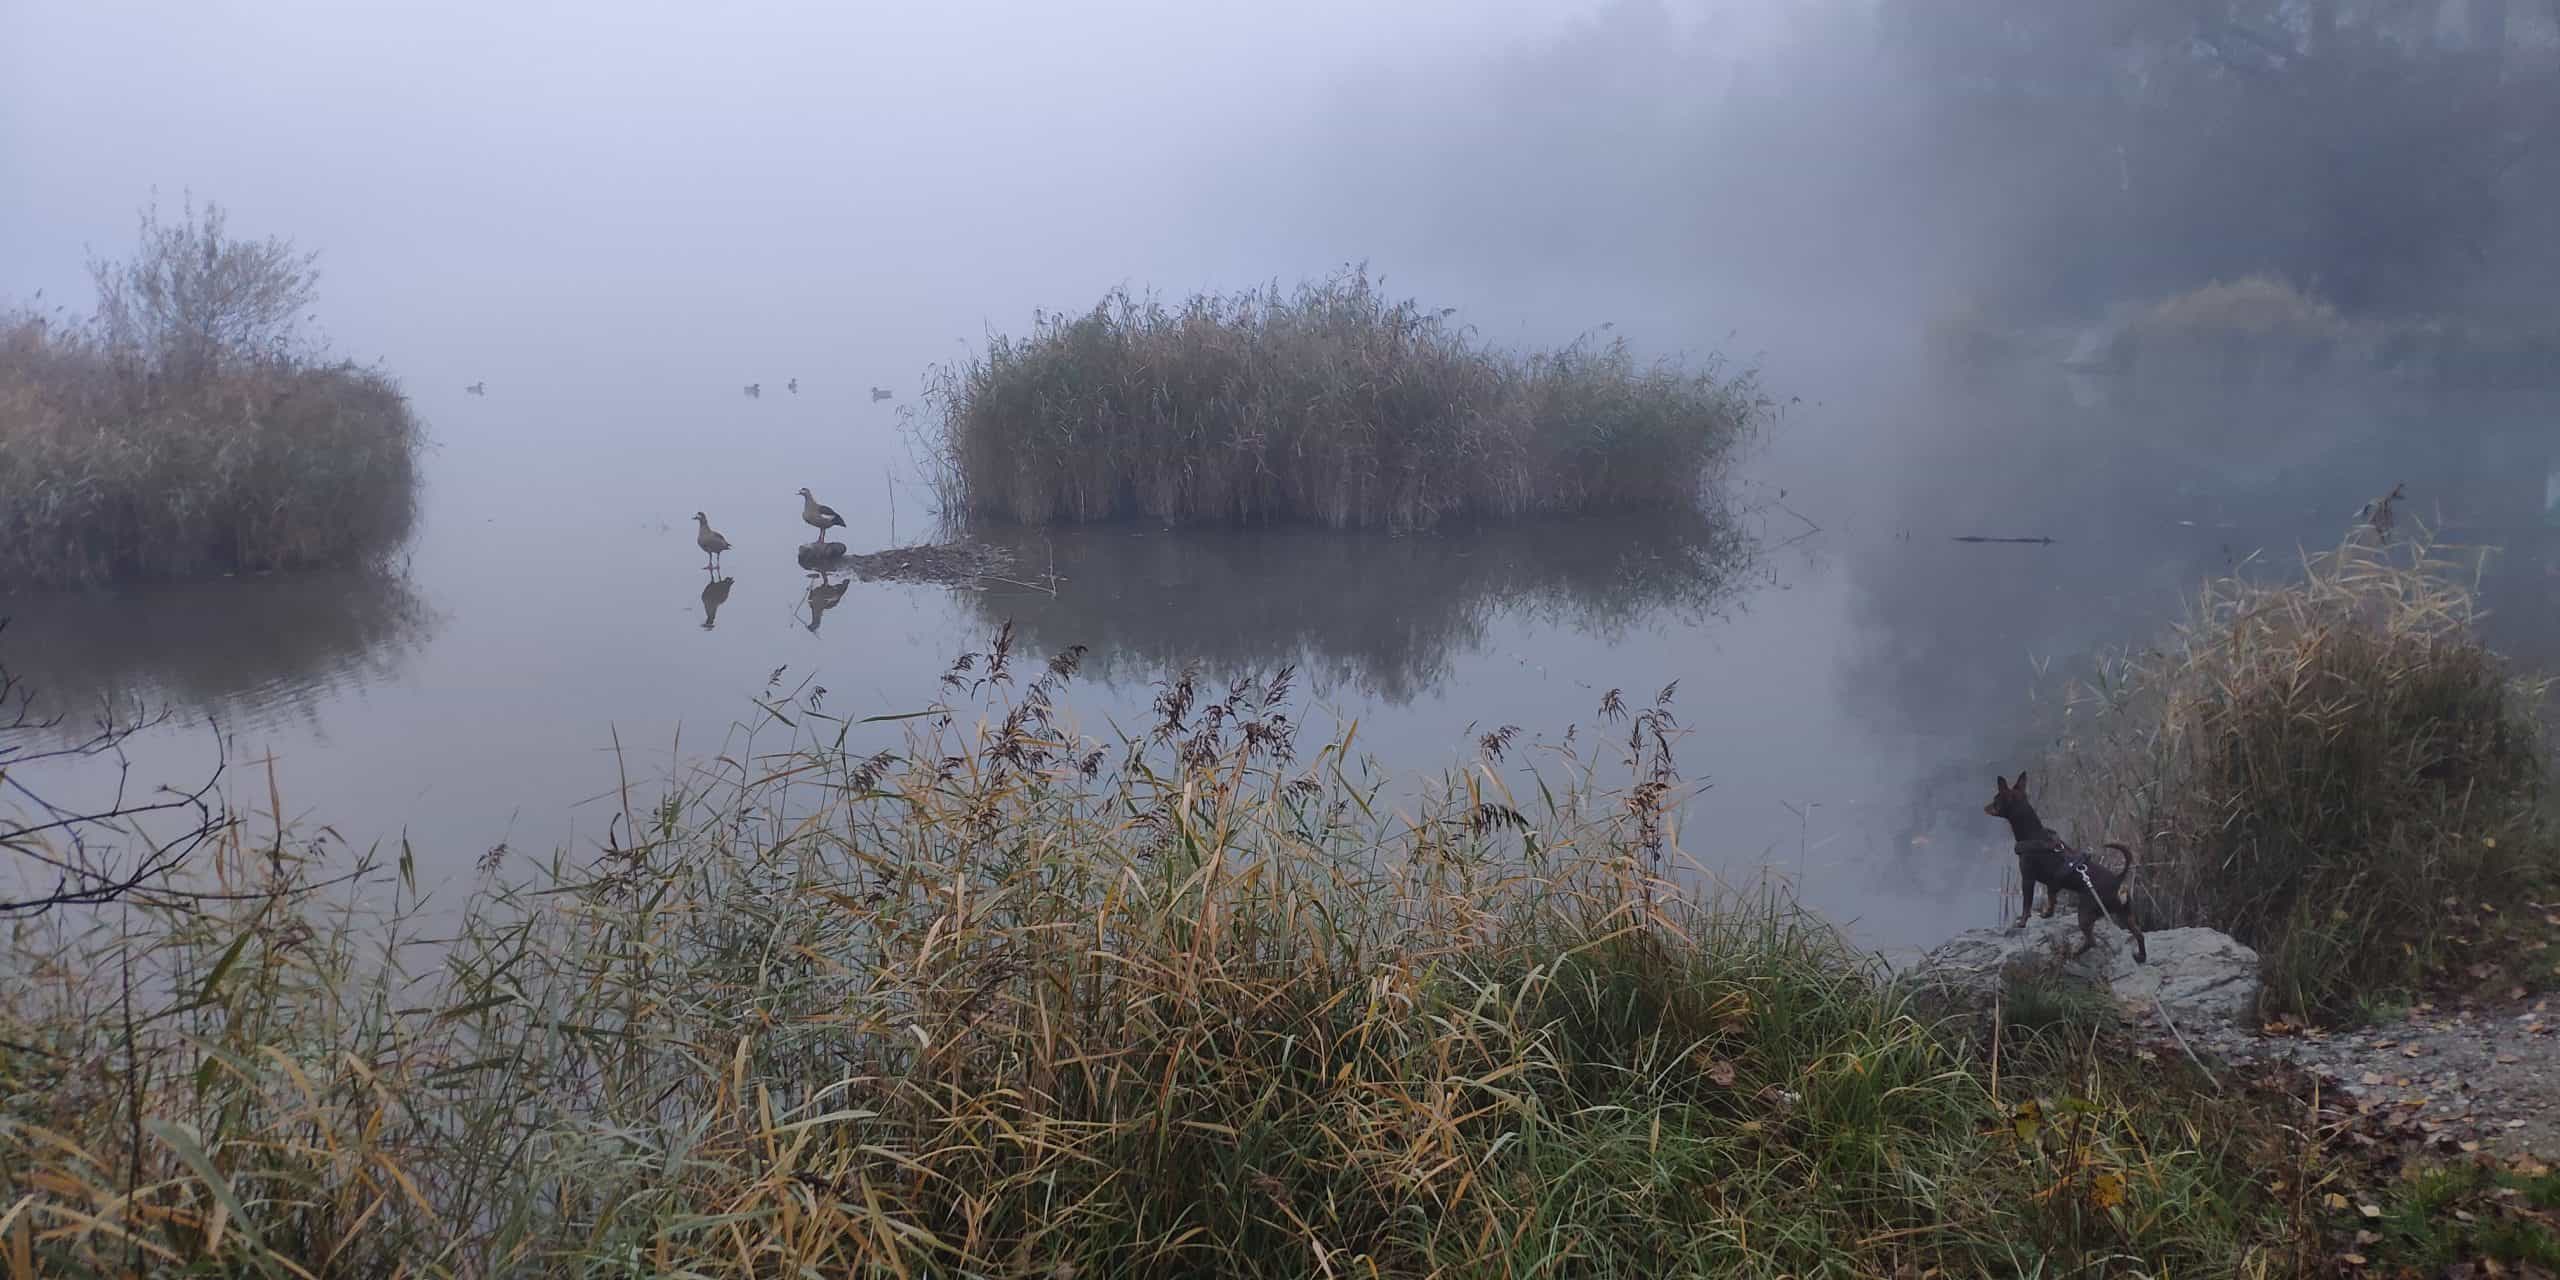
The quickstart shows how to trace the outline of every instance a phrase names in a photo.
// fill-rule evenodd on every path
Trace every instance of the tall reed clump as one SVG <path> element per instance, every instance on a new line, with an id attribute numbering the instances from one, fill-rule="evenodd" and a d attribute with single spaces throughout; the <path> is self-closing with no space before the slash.
<path id="1" fill-rule="evenodd" d="M 2131 317 L 2123 332 L 2137 371 L 2143 374 L 2232 384 L 2256 380 L 2291 381 L 2317 369 L 2333 357 L 2350 330 L 2333 305 L 2280 279 L 2262 274 L 2213 283 L 2159 302 Z"/>
<path id="2" fill-rule="evenodd" d="M 1693 500 L 1733 448 L 1764 422 L 1768 407 L 1751 375 L 1639 362 L 1622 342 L 1574 345 L 1526 358 L 1484 347 L 1442 313 L 1388 298 L 1362 269 L 1298 287 L 1194 297 L 1176 309 L 1117 290 L 1084 315 L 1038 315 L 1029 337 L 994 336 L 985 350 L 940 371 L 929 390 L 940 417 L 940 485 L 946 511 L 1034 524 L 1148 518 L 1180 523 L 1311 522 L 1337 528 L 1419 528 L 1453 517 L 1664 507 Z"/>
<path id="3" fill-rule="evenodd" d="M 2512 675 L 2478 638 L 2464 569 L 2422 535 L 2390 544 L 2362 527 L 2333 550 L 2307 558 L 2301 581 L 2281 585 L 2222 579 L 2203 590 L 2194 620 L 2161 646 L 2112 664 L 2084 704 L 2100 714 L 2084 745 L 2082 789 L 2103 830 L 2135 838 L 2144 854 L 2142 877 L 2170 918 L 2224 929 L 2263 954 L 2270 1012 L 2337 1016 L 2409 993 L 2477 957 L 2483 903 L 2493 912 L 2560 870 L 2539 813 L 2548 766 L 2539 709 L 2544 684 Z"/>
<path id="4" fill-rule="evenodd" d="M 146 211 L 136 257 L 90 264 L 101 302 L 94 320 L 68 324 L 30 313 L 0 318 L 0 586 L 43 586 L 355 564 L 377 559 L 404 539 L 414 520 L 414 474 L 421 429 L 395 382 L 379 370 L 327 359 L 298 335 L 316 280 L 311 259 L 278 240 L 248 241 L 229 234 L 221 207 L 209 204 L 169 223 Z"/>
<path id="5" fill-rule="evenodd" d="M 2264 1267 L 2274 1219 L 2241 1165 L 2239 1130 L 2126 1089 L 2097 1058 L 2030 1080 L 2014 1042 L 2004 1077 L 1917 1019 L 1832 929 L 1775 900 L 1682 893 L 1673 883 L 1678 788 L 1671 707 L 1608 698 L 1602 731 L 1542 749 L 1531 800 L 1499 783 L 1533 749 L 1507 730 L 1486 737 L 1481 761 L 1397 811 L 1339 741 L 1302 749 L 1286 710 L 1286 679 L 1166 683 L 1144 735 L 1108 745 L 1072 734 L 1058 710 L 1076 652 L 1031 668 L 1003 637 L 951 671 L 951 699 L 911 720 L 904 750 L 863 754 L 815 699 L 772 698 L 767 719 L 693 781 L 622 805 L 595 860 L 481 888 L 442 950 L 422 945 L 404 881 L 371 898 L 327 893 L 301 839 L 239 831 L 220 866 L 230 898 L 19 931 L 0 957 L 0 1253 L 41 1274 L 199 1267 L 228 1274 L 944 1275 L 1077 1276 L 1986 1274 L 2134 1256 L 2199 1274 Z M 2070 1128 L 2012 1123 L 2038 1092 Z"/>

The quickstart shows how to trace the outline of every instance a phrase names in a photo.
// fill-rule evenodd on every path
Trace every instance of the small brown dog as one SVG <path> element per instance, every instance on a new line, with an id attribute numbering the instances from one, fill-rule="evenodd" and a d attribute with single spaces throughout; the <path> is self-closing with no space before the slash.
<path id="1" fill-rule="evenodd" d="M 2084 955 L 2094 944 L 2094 926 L 2103 915 L 2130 933 L 2137 963 L 2148 963 L 2145 939 L 2127 883 L 2137 861 L 2130 848 L 2110 842 L 2103 847 L 2122 853 L 2125 861 L 2121 869 L 2109 870 L 2070 846 L 2042 822 L 2027 798 L 2027 775 L 2022 772 L 2013 786 L 2005 777 L 1995 777 L 1995 795 L 1983 812 L 2010 823 L 2023 891 L 2022 913 L 2014 928 L 2023 928 L 2033 910 L 2036 886 L 2045 886 L 2045 917 L 2052 917 L 2061 891 L 2074 894 L 2083 942 L 2072 956 Z"/>

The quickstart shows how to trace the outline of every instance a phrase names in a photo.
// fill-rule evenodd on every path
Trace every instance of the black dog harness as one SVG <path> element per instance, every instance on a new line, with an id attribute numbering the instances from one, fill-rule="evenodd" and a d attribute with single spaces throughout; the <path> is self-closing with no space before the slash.
<path id="1" fill-rule="evenodd" d="M 2018 842 L 2022 846 L 2032 843 L 2045 843 L 2062 855 L 2066 872 L 2080 879 L 2090 899 L 2098 908 L 2102 916 L 2112 924 L 2114 920 L 2105 896 L 2099 892 L 2089 874 L 2090 857 L 2087 853 L 2067 844 L 2057 836 L 2049 835 L 2041 842 Z"/>

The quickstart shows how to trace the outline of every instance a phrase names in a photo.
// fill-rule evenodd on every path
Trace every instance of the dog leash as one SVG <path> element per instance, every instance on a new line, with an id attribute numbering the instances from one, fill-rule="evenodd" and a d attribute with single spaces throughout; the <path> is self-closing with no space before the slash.
<path id="1" fill-rule="evenodd" d="M 2098 906 L 2103 918 L 2111 925 L 2118 924 L 2114 920 L 2104 897 L 2098 890 L 2088 872 L 2089 860 L 2086 854 L 2074 850 L 2067 866 L 2081 878 L 2091 900 Z"/>
<path id="2" fill-rule="evenodd" d="M 2168 1011 L 2164 1001 L 2155 990 L 2153 997 L 2155 1008 L 2163 1024 L 2169 1028 L 2181 1049 L 2213 1087 L 2217 1094 L 2223 1092 L 2219 1079 L 2196 1053 Z M 2077 850 L 2071 850 L 2067 865 L 2082 880 L 2090 898 L 2098 907 L 2102 916 L 2111 924 L 2115 924 L 2104 895 L 2099 893 L 2088 872 L 2089 856 Z"/>

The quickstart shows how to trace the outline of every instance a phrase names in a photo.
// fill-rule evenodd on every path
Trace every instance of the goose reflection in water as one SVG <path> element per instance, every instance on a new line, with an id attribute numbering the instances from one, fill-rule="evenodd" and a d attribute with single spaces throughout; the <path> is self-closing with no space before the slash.
<path id="1" fill-rule="evenodd" d="M 818 632 L 822 618 L 827 611 L 839 604 L 851 585 L 851 579 L 831 583 L 821 576 L 820 581 L 811 587 L 807 595 L 808 617 L 806 628 L 813 634 Z"/>
<path id="2" fill-rule="evenodd" d="M 734 577 L 720 577 L 707 582 L 699 595 L 703 613 L 702 629 L 709 630 L 715 628 L 717 611 L 729 598 L 734 582 Z"/>

